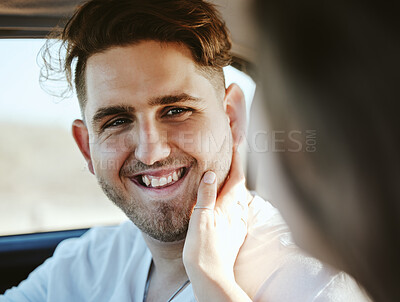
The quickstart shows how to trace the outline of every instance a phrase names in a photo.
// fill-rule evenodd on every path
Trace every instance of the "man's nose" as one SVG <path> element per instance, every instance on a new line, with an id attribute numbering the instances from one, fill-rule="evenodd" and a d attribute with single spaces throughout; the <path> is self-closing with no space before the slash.
<path id="1" fill-rule="evenodd" d="M 136 159 L 147 165 L 151 165 L 158 161 L 162 160 L 168 157 L 171 153 L 171 149 L 167 141 L 167 132 L 159 128 L 155 123 L 151 122 L 146 122 L 139 126 L 139 133 L 137 145 L 135 151 L 135 155 Z"/>

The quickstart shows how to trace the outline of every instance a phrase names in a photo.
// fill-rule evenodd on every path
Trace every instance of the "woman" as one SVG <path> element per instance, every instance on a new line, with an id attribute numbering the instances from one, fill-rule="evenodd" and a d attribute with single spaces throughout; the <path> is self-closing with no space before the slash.
<path id="1" fill-rule="evenodd" d="M 364 288 L 374 301 L 400 301 L 400 246 L 399 242 L 400 200 L 400 132 L 398 119 L 399 105 L 398 73 L 400 69 L 399 19 L 394 1 L 384 2 L 329 1 L 275 1 L 255 0 L 255 9 L 258 20 L 260 33 L 259 58 L 262 67 L 260 73 L 265 102 L 259 105 L 264 107 L 271 129 L 288 133 L 293 130 L 303 133 L 309 128 L 317 133 L 315 150 L 306 150 L 307 137 L 301 143 L 302 149 L 297 152 L 282 152 L 275 154 L 279 157 L 283 176 L 279 181 L 286 186 L 279 193 L 286 192 L 274 201 L 291 227 L 297 244 L 315 256 L 351 274 Z M 206 216 L 205 211 L 196 211 L 188 232 L 198 233 L 199 239 L 209 234 L 218 234 L 218 230 L 202 228 L 199 215 Z M 217 255 L 225 250 L 209 251 L 198 242 L 186 246 L 188 256 L 201 258 L 202 252 Z M 207 186 L 200 186 L 198 203 L 204 207 L 214 207 L 214 194 L 202 194 Z M 290 149 L 292 141 L 287 140 L 285 150 Z M 246 297 L 238 297 L 237 301 L 246 301 Z M 223 197 L 219 196 L 216 204 L 223 201 Z"/>
<path id="2" fill-rule="evenodd" d="M 398 73 L 400 69 L 400 23 L 394 2 L 318 1 L 268 1 L 260 0 L 255 2 L 260 34 L 259 56 L 262 66 L 260 72 L 264 95 L 266 113 L 272 129 L 284 131 L 314 129 L 317 134 L 316 152 L 283 152 L 278 154 L 290 197 L 284 200 L 276 200 L 293 231 L 297 243 L 316 256 L 327 261 L 351 274 L 366 290 L 374 301 L 400 301 L 399 273 L 400 267 L 400 185 L 400 132 L 398 119 L 399 105 Z M 307 138 L 303 137 L 302 145 L 307 145 Z M 295 213 L 289 213 L 288 208 L 295 209 Z"/>

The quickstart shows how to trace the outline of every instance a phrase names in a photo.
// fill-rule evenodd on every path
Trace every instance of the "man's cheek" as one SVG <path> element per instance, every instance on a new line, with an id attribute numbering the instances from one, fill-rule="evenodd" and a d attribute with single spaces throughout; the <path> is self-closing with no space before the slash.
<path id="1" fill-rule="evenodd" d="M 133 132 L 127 132 L 123 134 L 109 136 L 107 139 L 97 145 L 100 147 L 102 153 L 118 154 L 132 152 L 135 140 L 136 142 L 137 140 L 137 134 Z"/>
<path id="2" fill-rule="evenodd" d="M 220 157 L 208 160 L 208 169 L 206 170 L 211 170 L 215 172 L 218 176 L 218 180 L 221 181 L 221 178 L 225 178 L 230 169 L 231 163 L 231 159 L 228 154 L 227 156 L 222 156 Z"/>
<path id="3" fill-rule="evenodd" d="M 231 159 L 232 153 L 227 153 L 225 154 L 215 154 L 213 155 L 214 156 L 204 157 L 200 160 L 198 160 L 199 168 L 201 172 L 201 176 L 207 171 L 211 170 L 217 174 L 217 179 L 219 184 L 220 183 L 224 181 L 230 169 L 231 165 Z"/>
<path id="4" fill-rule="evenodd" d="M 202 131 L 202 137 L 201 135 L 202 143 L 202 151 L 208 153 L 219 154 L 220 158 L 228 155 L 232 149 L 233 143 L 232 135 L 229 127 L 226 127 L 217 123 L 214 127 L 211 124 L 207 131 Z"/>
<path id="5" fill-rule="evenodd" d="M 129 154 L 129 149 L 119 140 L 108 140 L 100 145 L 93 146 L 92 151 L 92 158 L 95 172 L 100 173 L 103 175 L 106 173 L 110 174 L 118 174 L 121 167 L 126 154 Z"/>
<path id="6" fill-rule="evenodd" d="M 180 149 L 189 154 L 197 154 L 202 153 L 202 132 L 200 131 L 186 130 L 181 130 L 176 134 L 172 134 L 170 137 L 172 136 L 172 141 L 177 141 Z"/>
<path id="7" fill-rule="evenodd" d="M 195 131 L 189 130 L 183 130 L 178 133 L 175 138 L 179 143 L 181 149 L 188 153 L 195 154 L 221 154 L 229 152 L 231 148 L 228 146 L 233 146 L 232 141 L 232 137 L 228 131 L 223 133 L 210 130 Z"/>

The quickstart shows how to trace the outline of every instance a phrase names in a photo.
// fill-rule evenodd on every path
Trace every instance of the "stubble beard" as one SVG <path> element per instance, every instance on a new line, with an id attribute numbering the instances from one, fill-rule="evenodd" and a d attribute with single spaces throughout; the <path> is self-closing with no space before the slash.
<path id="1" fill-rule="evenodd" d="M 104 179 L 98 177 L 98 181 L 103 191 L 110 200 L 121 209 L 132 222 L 143 232 L 155 239 L 164 242 L 172 242 L 179 241 L 185 238 L 187 233 L 190 218 L 192 211 L 197 199 L 197 186 L 193 186 L 190 192 L 179 198 L 179 200 L 164 200 L 150 201 L 149 203 L 153 204 L 152 209 L 146 208 L 142 201 L 134 196 L 127 198 L 121 190 L 111 185 Z"/>

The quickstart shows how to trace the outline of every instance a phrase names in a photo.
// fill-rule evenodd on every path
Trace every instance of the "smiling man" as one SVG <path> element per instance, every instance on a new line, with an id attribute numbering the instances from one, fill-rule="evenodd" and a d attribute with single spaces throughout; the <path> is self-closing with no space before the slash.
<path id="1" fill-rule="evenodd" d="M 97 177 L 102 188 L 109 198 L 114 201 L 141 230 L 157 240 L 170 242 L 184 239 L 192 210 L 195 203 L 199 181 L 206 170 L 214 170 L 217 174 L 218 183 L 222 183 L 229 171 L 232 148 L 228 117 L 225 112 L 227 106 L 235 110 L 229 98 L 239 98 L 237 102 L 241 102 L 242 95 L 234 84 L 224 96 L 223 76 L 219 74 L 215 84 L 208 80 L 193 60 L 191 53 L 186 46 L 175 42 L 162 42 L 152 40 L 122 47 L 115 47 L 100 53 L 92 55 L 88 60 L 85 72 L 87 101 L 84 108 L 85 121 L 74 121 L 73 134 L 92 171 Z M 224 167 L 216 164 L 221 162 L 228 162 Z M 213 73 L 218 73 L 223 71 L 210 71 L 210 77 Z"/>
<path id="2" fill-rule="evenodd" d="M 74 79 L 83 119 L 73 122 L 73 136 L 89 167 L 107 196 L 126 213 L 130 220 L 117 227 L 94 228 L 78 239 L 66 240 L 58 246 L 53 256 L 37 269 L 17 287 L 7 291 L 0 301 L 197 301 L 363 301 L 356 285 L 344 274 L 330 269 L 315 259 L 303 254 L 291 241 L 289 231 L 274 208 L 258 196 L 252 196 L 245 188 L 236 149 L 245 131 L 245 108 L 243 95 L 237 84 L 225 88 L 222 68 L 230 63 L 230 42 L 225 25 L 213 5 L 199 0 L 93 0 L 81 6 L 65 27 L 62 38 L 66 51 L 65 70 L 70 81 L 74 65 Z"/>

